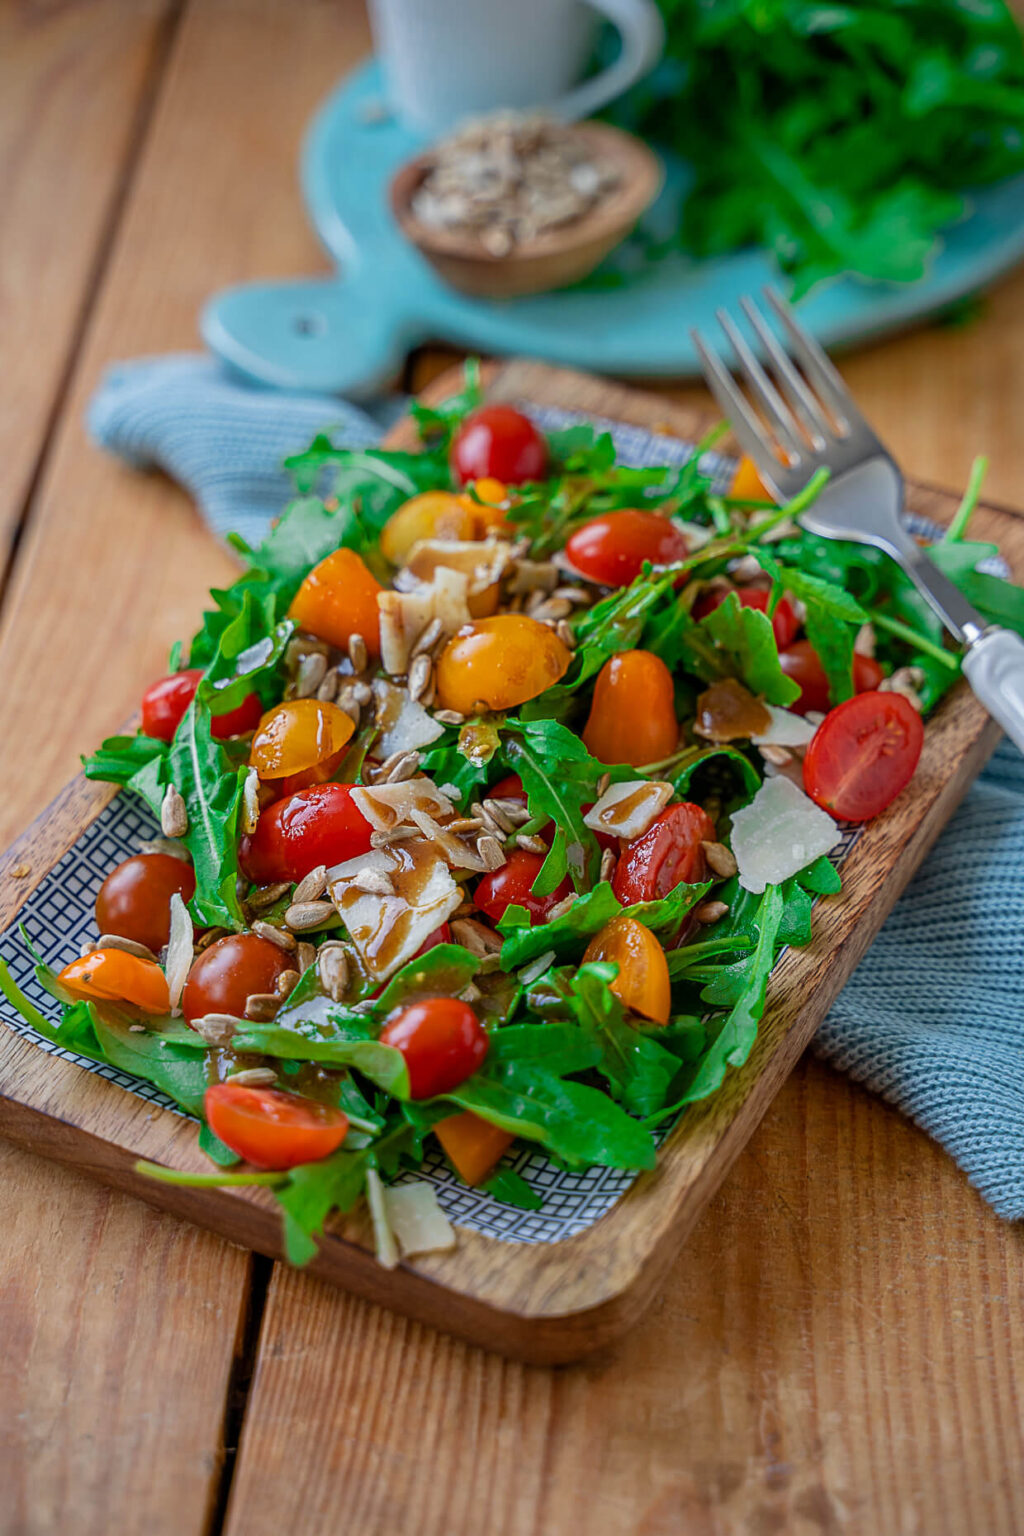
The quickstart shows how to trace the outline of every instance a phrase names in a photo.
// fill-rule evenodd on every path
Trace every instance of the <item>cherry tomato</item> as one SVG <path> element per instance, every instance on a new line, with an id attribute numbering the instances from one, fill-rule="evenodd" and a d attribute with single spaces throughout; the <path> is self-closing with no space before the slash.
<path id="1" fill-rule="evenodd" d="M 827 712 L 831 706 L 827 677 L 817 654 L 808 640 L 799 640 L 779 653 L 781 669 L 801 686 L 801 693 L 798 699 L 788 707 L 796 713 L 805 714 L 809 711 Z M 853 683 L 857 694 L 877 688 L 884 676 L 884 671 L 874 659 L 855 653 L 853 660 Z"/>
<path id="2" fill-rule="evenodd" d="M 585 577 L 607 586 L 618 587 L 626 586 L 640 574 L 645 561 L 655 565 L 667 565 L 686 557 L 688 547 L 683 534 L 666 518 L 652 511 L 626 509 L 604 514 L 589 521 L 573 533 L 566 544 L 565 553 L 570 564 Z"/>
<path id="3" fill-rule="evenodd" d="M 476 905 L 495 923 L 499 922 L 509 905 L 517 905 L 525 908 L 530 914 L 532 923 L 542 922 L 553 907 L 570 894 L 572 888 L 567 876 L 562 880 L 553 892 L 544 896 L 535 895 L 532 888 L 544 862 L 544 856 L 521 849 L 513 849 L 503 867 L 482 876 L 473 895 Z"/>
<path id="4" fill-rule="evenodd" d="M 270 884 L 282 881 L 298 881 L 321 863 L 329 867 L 370 851 L 372 828 L 352 799 L 353 784 L 327 783 L 305 789 L 275 803 L 261 813 L 254 833 L 244 836 L 240 844 L 240 860 L 243 870 L 255 884 Z"/>
<path id="5" fill-rule="evenodd" d="M 506 524 L 506 503 L 510 500 L 507 486 L 500 480 L 493 477 L 485 477 L 471 481 L 467 489 L 474 494 L 464 494 L 460 499 L 471 515 L 474 527 L 473 538 L 478 540 L 486 538 L 490 534 L 504 528 Z"/>
<path id="6" fill-rule="evenodd" d="M 141 703 L 142 731 L 148 736 L 170 742 L 196 692 L 203 673 L 202 668 L 193 668 L 169 675 L 154 682 L 144 692 Z M 245 696 L 240 704 L 232 710 L 212 716 L 211 734 L 216 738 L 221 739 L 250 732 L 258 723 L 263 708 L 259 697 L 253 693 Z"/>
<path id="7" fill-rule="evenodd" d="M 472 1007 L 450 996 L 424 999 L 400 1009 L 387 1022 L 379 1037 L 381 1042 L 400 1051 L 408 1069 L 412 1099 L 430 1098 L 454 1089 L 476 1071 L 487 1055 L 488 1038 Z"/>
<path id="8" fill-rule="evenodd" d="M 736 499 L 747 500 L 773 501 L 774 499 L 765 486 L 753 461 L 748 455 L 743 455 L 739 461 L 729 489 L 729 496 Z"/>
<path id="9" fill-rule="evenodd" d="M 204 1112 L 211 1130 L 226 1145 L 256 1168 L 267 1171 L 287 1170 L 298 1165 L 321 1160 L 337 1149 L 345 1139 L 348 1129 L 348 1117 L 337 1107 L 279 1090 L 225 1082 L 211 1085 L 204 1094 Z"/>
<path id="10" fill-rule="evenodd" d="M 514 1135 L 502 1130 L 471 1111 L 464 1111 L 434 1124 L 434 1131 L 447 1156 L 465 1183 L 472 1186 L 482 1184 L 514 1139 Z"/>
<path id="11" fill-rule="evenodd" d="M 294 957 L 278 945 L 255 934 L 235 934 L 219 939 L 198 955 L 191 968 L 182 994 L 182 1011 L 188 1024 L 208 1013 L 223 1013 L 243 1018 L 247 998 L 254 993 L 273 993 L 279 976 L 285 971 L 294 967 Z"/>
<path id="12" fill-rule="evenodd" d="M 618 975 L 610 984 L 610 989 L 628 1009 L 663 1025 L 668 1023 L 671 1003 L 671 989 L 668 965 L 662 946 L 648 928 L 634 919 L 621 915 L 610 921 L 589 943 L 584 954 L 584 962 L 605 961 L 617 963 Z"/>
<path id="13" fill-rule="evenodd" d="M 451 450 L 451 467 L 460 484 L 487 478 L 494 478 L 508 485 L 544 479 L 549 455 L 545 440 L 529 418 L 508 405 L 486 405 L 467 416 L 454 437 Z"/>
<path id="14" fill-rule="evenodd" d="M 523 614 L 507 614 L 479 620 L 465 626 L 445 645 L 436 667 L 436 705 L 468 715 L 475 713 L 478 703 L 492 710 L 508 709 L 535 697 L 560 679 L 568 669 L 573 655 L 551 628 Z"/>
<path id="15" fill-rule="evenodd" d="M 166 1014 L 170 1009 L 169 993 L 164 972 L 155 962 L 117 949 L 97 949 L 66 965 L 57 978 L 74 994 L 81 997 L 128 1002 L 149 1013 Z"/>
<path id="16" fill-rule="evenodd" d="M 845 820 L 861 822 L 877 815 L 891 803 L 911 780 L 923 748 L 924 728 L 920 715 L 906 698 L 894 692 L 866 691 L 832 709 L 818 728 L 805 754 L 803 770 L 806 791 L 820 807 Z"/>
<path id="17" fill-rule="evenodd" d="M 527 796 L 520 776 L 516 774 L 508 774 L 487 790 L 488 797 L 496 799 L 520 801 L 523 805 L 527 805 Z"/>
<path id="18" fill-rule="evenodd" d="M 792 645 L 800 629 L 800 622 L 790 601 L 783 594 L 777 603 L 771 622 L 776 645 L 780 651 Z M 741 605 L 767 612 L 771 588 L 749 585 L 734 589 Z M 710 590 L 701 594 L 695 603 L 692 611 L 695 618 L 700 619 L 720 606 L 728 595 L 728 591 L 723 588 Z"/>
<path id="19" fill-rule="evenodd" d="M 301 629 L 341 649 L 345 649 L 352 635 L 357 633 L 361 635 L 371 656 L 380 656 L 378 596 L 382 589 L 359 556 L 352 549 L 342 548 L 333 552 L 315 566 L 305 578 L 289 609 L 289 615 Z"/>
<path id="20" fill-rule="evenodd" d="M 315 699 L 297 699 L 282 703 L 264 714 L 251 744 L 249 760 L 262 782 L 270 781 L 283 796 L 327 781 L 341 762 L 345 748 L 355 729 L 355 721 L 335 704 Z"/>
<path id="21" fill-rule="evenodd" d="M 624 906 L 664 897 L 679 883 L 695 883 L 706 879 L 706 862 L 701 843 L 715 839 L 714 823 L 701 807 L 685 802 L 668 808 L 659 814 L 646 833 L 630 842 L 620 856 L 612 882 L 614 893 Z"/>
<path id="22" fill-rule="evenodd" d="M 405 563 L 415 544 L 424 540 L 470 541 L 475 537 L 476 521 L 464 498 L 449 492 L 426 492 L 410 498 L 389 518 L 380 535 L 380 550 L 387 560 L 397 566 Z"/>
<path id="23" fill-rule="evenodd" d="M 196 882 L 192 865 L 170 854 L 148 853 L 131 857 L 120 864 L 106 877 L 97 895 L 95 906 L 96 923 L 100 933 L 114 934 L 144 945 L 155 952 L 168 942 L 170 926 L 170 899 L 176 891 L 186 903 L 194 896 Z"/>
<path id="24" fill-rule="evenodd" d="M 638 766 L 656 762 L 668 757 L 677 749 L 680 728 L 675 714 L 673 678 L 665 663 L 653 653 L 641 649 L 616 654 L 605 663 L 597 677 L 590 713 L 581 736 L 589 752 L 602 763 Z"/>

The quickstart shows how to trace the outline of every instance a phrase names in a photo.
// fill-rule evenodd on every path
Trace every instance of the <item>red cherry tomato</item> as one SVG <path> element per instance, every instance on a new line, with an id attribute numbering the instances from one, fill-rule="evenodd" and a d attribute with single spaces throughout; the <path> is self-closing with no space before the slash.
<path id="1" fill-rule="evenodd" d="M 685 558 L 689 548 L 683 535 L 668 519 L 650 511 L 627 509 L 596 517 L 575 531 L 568 540 L 565 551 L 568 561 L 583 576 L 607 586 L 618 587 L 626 586 L 640 574 L 645 560 L 657 565 L 666 565 Z"/>
<path id="2" fill-rule="evenodd" d="M 169 675 L 154 682 L 144 692 L 141 703 L 142 731 L 146 735 L 170 742 L 196 692 L 203 669 L 193 668 Z M 258 696 L 253 693 L 244 697 L 241 703 L 232 710 L 214 715 L 211 729 L 214 738 L 223 739 L 253 731 L 261 719 L 263 708 Z"/>
<path id="3" fill-rule="evenodd" d="M 467 417 L 454 437 L 451 450 L 451 466 L 460 484 L 492 477 L 508 485 L 543 479 L 547 469 L 548 453 L 545 440 L 529 418 L 510 406 L 497 404 L 482 407 Z"/>
<path id="4" fill-rule="evenodd" d="M 348 1118 L 336 1107 L 280 1090 L 224 1082 L 211 1085 L 204 1094 L 204 1110 L 209 1127 L 229 1148 L 257 1168 L 268 1171 L 284 1170 L 324 1158 L 340 1146 L 348 1131 Z"/>
<path id="5" fill-rule="evenodd" d="M 149 853 L 132 856 L 119 865 L 106 877 L 97 895 L 95 907 L 96 922 L 101 934 L 114 934 L 144 945 L 156 953 L 168 942 L 170 926 L 170 899 L 176 891 L 186 903 L 194 896 L 196 882 L 192 865 L 170 854 Z"/>
<path id="6" fill-rule="evenodd" d="M 182 1011 L 188 1024 L 208 1013 L 223 1013 L 243 1018 L 247 998 L 253 993 L 273 993 L 279 976 L 285 971 L 294 967 L 294 957 L 272 941 L 253 934 L 228 935 L 216 941 L 201 953 L 191 967 L 182 996 Z"/>
<path id="7" fill-rule="evenodd" d="M 380 1041 L 401 1051 L 409 1073 L 411 1098 L 416 1099 L 430 1098 L 451 1091 L 475 1072 L 487 1055 L 488 1037 L 472 1008 L 467 1004 L 451 997 L 438 997 L 423 1000 L 401 1009 L 389 1021 L 381 1032 Z"/>
<path id="8" fill-rule="evenodd" d="M 715 838 L 714 824 L 703 808 L 691 803 L 681 803 L 660 813 L 646 833 L 629 843 L 620 856 L 613 879 L 613 892 L 624 905 L 662 898 L 680 883 L 696 883 L 706 878 L 706 862 L 701 843 Z"/>
<path id="9" fill-rule="evenodd" d="M 870 819 L 885 809 L 911 780 L 923 747 L 924 729 L 920 715 L 906 698 L 894 692 L 866 691 L 830 710 L 807 749 L 803 769 L 805 790 L 817 804 L 839 818 L 857 822 Z"/>
<path id="10" fill-rule="evenodd" d="M 516 774 L 508 774 L 487 790 L 488 797 L 496 799 L 519 800 L 524 806 L 527 802 L 526 792 L 520 776 Z"/>
<path id="11" fill-rule="evenodd" d="M 326 783 L 301 790 L 265 809 L 260 816 L 255 832 L 242 838 L 239 853 L 242 869 L 255 884 L 269 884 L 281 881 L 298 881 L 320 864 L 331 866 L 369 851 L 372 829 L 352 799 L 353 785 Z"/>
<path id="12" fill-rule="evenodd" d="M 779 660 L 782 670 L 799 684 L 801 691 L 799 698 L 788 707 L 796 713 L 805 714 L 809 711 L 827 712 L 831 706 L 827 677 L 817 654 L 808 640 L 800 640 L 780 652 Z M 853 664 L 853 683 L 857 694 L 877 688 L 884 676 L 884 671 L 874 659 L 855 653 Z"/>
<path id="13" fill-rule="evenodd" d="M 771 619 L 776 645 L 780 651 L 792 645 L 799 631 L 800 623 L 790 601 L 783 595 L 779 600 Z M 767 613 L 771 588 L 749 585 L 735 589 L 741 606 L 754 608 Z M 725 588 L 703 592 L 693 606 L 693 616 L 698 619 L 715 610 L 729 596 Z"/>
<path id="14" fill-rule="evenodd" d="M 515 848 L 501 868 L 483 876 L 476 887 L 474 900 L 481 911 L 495 923 L 499 922 L 509 905 L 517 905 L 525 908 L 531 914 L 531 923 L 542 922 L 553 907 L 570 894 L 572 888 L 567 876 L 548 896 L 538 896 L 531 889 L 544 863 L 544 856 Z"/>

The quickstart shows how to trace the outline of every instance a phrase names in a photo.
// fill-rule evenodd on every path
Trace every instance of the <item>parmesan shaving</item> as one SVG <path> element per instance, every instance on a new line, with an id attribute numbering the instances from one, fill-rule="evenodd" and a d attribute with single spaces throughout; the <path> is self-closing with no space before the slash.
<path id="1" fill-rule="evenodd" d="M 165 970 L 172 1016 L 180 1015 L 180 998 L 192 964 L 194 951 L 193 924 L 186 905 L 179 893 L 174 891 L 170 900 L 170 931 L 165 963 Z"/>
<path id="2" fill-rule="evenodd" d="M 471 620 L 468 602 L 469 578 L 463 573 L 439 565 L 429 583 L 422 583 L 409 592 L 385 590 L 378 593 L 382 665 L 391 675 L 402 675 L 407 671 L 416 641 L 433 619 L 437 619 L 444 635 L 450 637 Z"/>
<path id="3" fill-rule="evenodd" d="M 674 791 L 671 784 L 659 781 L 637 780 L 611 784 L 583 819 L 584 823 L 593 831 L 631 840 L 646 832 L 656 817 L 672 797 Z"/>
<path id="4" fill-rule="evenodd" d="M 444 727 L 418 703 L 410 699 L 406 690 L 398 688 L 383 679 L 377 679 L 372 685 L 376 700 L 376 721 L 381 731 L 373 747 L 373 755 L 382 761 L 397 753 L 418 750 L 428 746 L 443 734 Z"/>
<path id="5" fill-rule="evenodd" d="M 410 820 L 414 809 L 438 819 L 451 819 L 455 814 L 455 808 L 427 777 L 420 777 L 393 784 L 355 787 L 352 792 L 352 800 L 373 829 L 378 832 L 390 832 L 401 823 Z"/>
<path id="6" fill-rule="evenodd" d="M 371 1166 L 366 1172 L 366 1191 L 375 1240 L 377 1261 L 385 1268 L 392 1269 L 397 1266 L 399 1259 L 398 1247 L 388 1219 L 385 1188 L 377 1170 Z"/>
<path id="7" fill-rule="evenodd" d="M 435 1190 L 431 1184 L 421 1180 L 384 1188 L 384 1203 L 388 1224 L 397 1241 L 403 1257 L 430 1252 L 449 1250 L 456 1245 L 457 1237 L 454 1228 L 439 1206 Z"/>
<path id="8" fill-rule="evenodd" d="M 737 862 L 740 885 L 755 894 L 762 894 L 768 884 L 777 884 L 795 874 L 835 846 L 839 836 L 837 824 L 785 776 L 780 775 L 766 780 L 748 805 L 735 813 L 732 820 L 731 846 Z"/>
<path id="9" fill-rule="evenodd" d="M 771 716 L 771 726 L 766 732 L 750 737 L 754 745 L 775 745 L 790 748 L 798 748 L 808 745 L 815 733 L 816 726 L 803 717 L 788 710 L 765 703 L 764 707 Z"/>

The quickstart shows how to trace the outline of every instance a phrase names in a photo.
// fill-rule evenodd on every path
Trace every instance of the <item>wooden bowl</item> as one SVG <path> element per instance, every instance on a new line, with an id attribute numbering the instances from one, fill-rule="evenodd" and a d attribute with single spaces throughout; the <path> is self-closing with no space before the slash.
<path id="1" fill-rule="evenodd" d="M 429 151 L 402 164 L 390 183 L 391 208 L 404 235 L 429 260 L 442 278 L 466 295 L 488 298 L 510 298 L 564 287 L 587 276 L 609 252 L 625 238 L 659 191 L 664 177 L 660 161 L 641 139 L 600 122 L 576 124 L 574 132 L 589 146 L 594 156 L 618 169 L 619 184 L 579 219 L 540 234 L 503 256 L 489 254 L 474 237 L 430 227 L 418 219 L 412 209 L 413 196 L 434 165 Z"/>

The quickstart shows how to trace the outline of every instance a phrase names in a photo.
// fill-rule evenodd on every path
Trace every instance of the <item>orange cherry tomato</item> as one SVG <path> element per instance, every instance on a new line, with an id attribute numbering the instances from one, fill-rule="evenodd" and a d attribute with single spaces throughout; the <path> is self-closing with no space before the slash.
<path id="1" fill-rule="evenodd" d="M 171 1006 L 165 974 L 156 962 L 116 949 L 96 949 L 72 962 L 61 971 L 58 978 L 75 996 L 131 1003 L 148 1013 L 166 1014 Z"/>
<path id="2" fill-rule="evenodd" d="M 479 620 L 463 627 L 446 646 L 438 662 L 436 672 L 437 706 L 471 715 L 479 702 L 491 710 L 507 709 L 536 697 L 564 675 L 572 659 L 571 652 L 550 628 L 523 614 L 507 614 Z"/>
<path id="3" fill-rule="evenodd" d="M 338 765 L 355 728 L 352 718 L 334 704 L 314 699 L 296 699 L 276 706 L 264 715 L 253 739 L 249 760 L 263 782 L 272 781 L 283 796 L 328 781 Z"/>
<path id="4" fill-rule="evenodd" d="M 177 892 L 187 904 L 195 893 L 196 882 L 192 865 L 171 854 L 149 853 L 133 856 L 122 862 L 106 877 L 97 895 L 95 906 L 96 923 L 101 933 L 115 934 L 142 944 L 155 952 L 168 942 L 170 929 L 170 903 L 172 895 Z"/>
<path id="5" fill-rule="evenodd" d="M 302 1164 L 321 1160 L 337 1149 L 344 1140 L 348 1130 L 348 1118 L 336 1107 L 280 1090 L 224 1082 L 211 1085 L 204 1097 L 205 1115 L 211 1130 L 233 1151 L 257 1168 L 267 1171 L 283 1171 Z"/>
<path id="6" fill-rule="evenodd" d="M 729 496 L 741 500 L 755 500 L 774 501 L 774 497 L 765 486 L 753 461 L 749 456 L 743 455 L 740 459 L 729 489 Z"/>
<path id="7" fill-rule="evenodd" d="M 473 538 L 479 540 L 487 537 L 490 533 L 507 527 L 505 505 L 509 498 L 509 490 L 503 482 L 492 477 L 483 477 L 472 482 L 470 487 L 474 495 L 465 494 L 459 498 L 473 518 Z"/>
<path id="8" fill-rule="evenodd" d="M 301 629 L 341 649 L 346 648 L 352 635 L 357 633 L 362 636 L 372 657 L 380 655 L 379 620 L 377 597 L 382 589 L 359 556 L 351 549 L 343 548 L 333 552 L 315 566 L 305 578 L 289 609 L 289 615 Z"/>
<path id="9" fill-rule="evenodd" d="M 426 492 L 410 498 L 389 518 L 380 535 L 380 548 L 386 559 L 396 566 L 405 563 L 414 545 L 423 540 L 447 540 L 466 541 L 475 538 L 476 522 L 468 499 L 449 492 Z"/>
<path id="10" fill-rule="evenodd" d="M 515 1137 L 470 1111 L 464 1111 L 435 1123 L 434 1130 L 447 1156 L 465 1183 L 472 1186 L 483 1183 Z"/>
<path id="11" fill-rule="evenodd" d="M 616 654 L 605 663 L 597 677 L 590 714 L 581 736 L 589 752 L 603 763 L 639 766 L 660 761 L 673 753 L 678 745 L 679 727 L 675 713 L 673 679 L 665 663 L 653 653 L 641 649 Z"/>
<path id="12" fill-rule="evenodd" d="M 584 963 L 592 961 L 615 962 L 619 968 L 618 975 L 610 984 L 610 989 L 628 1009 L 662 1025 L 668 1023 L 671 1001 L 668 963 L 661 945 L 649 929 L 635 919 L 620 915 L 610 921 L 589 943 L 584 954 Z"/>

